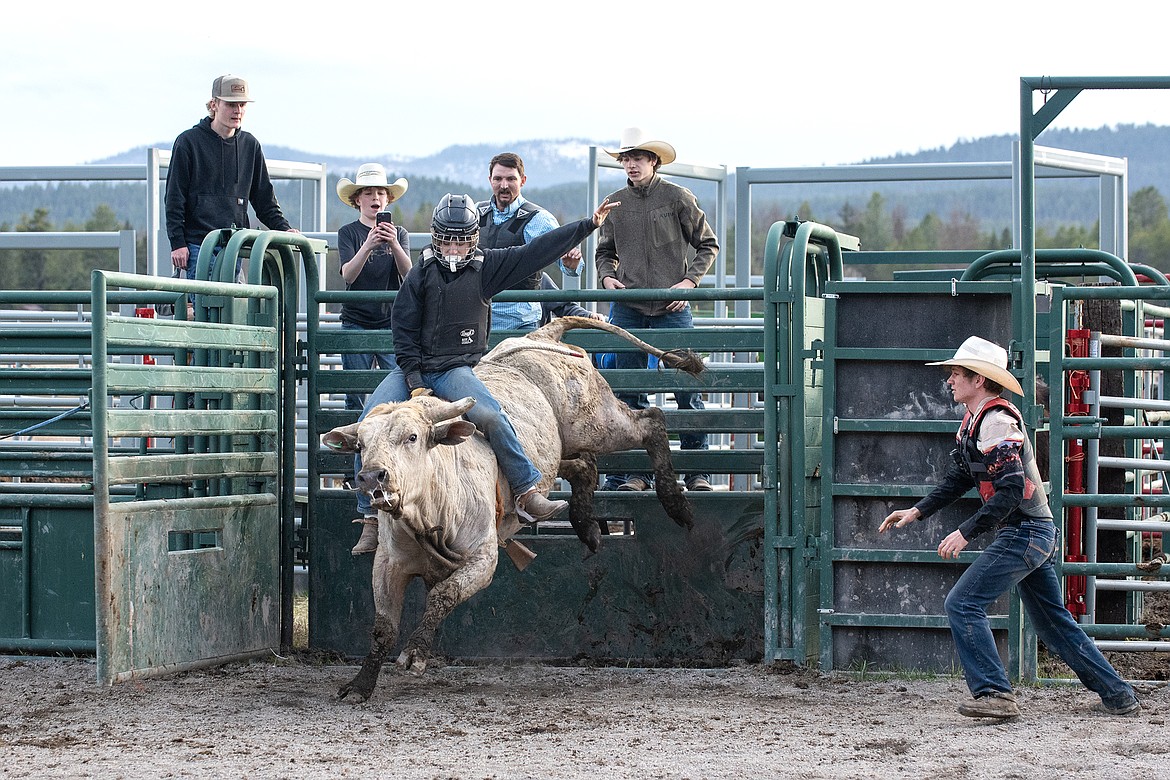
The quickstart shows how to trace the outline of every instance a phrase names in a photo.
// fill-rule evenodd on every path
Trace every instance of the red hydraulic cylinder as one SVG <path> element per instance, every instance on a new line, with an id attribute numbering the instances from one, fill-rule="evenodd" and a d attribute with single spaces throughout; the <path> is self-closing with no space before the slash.
<path id="1" fill-rule="evenodd" d="M 1066 507 L 1067 527 L 1065 542 L 1065 562 L 1082 562 L 1086 560 L 1084 552 L 1084 507 Z M 1085 493 L 1084 439 L 1068 440 L 1066 452 L 1066 494 Z M 1090 378 L 1088 372 L 1081 370 L 1067 372 L 1067 400 L 1064 412 L 1066 416 L 1087 415 L 1090 407 L 1083 399 L 1090 386 Z M 1082 575 L 1066 576 L 1065 595 L 1066 607 L 1075 618 L 1086 614 L 1086 577 Z M 1066 335 L 1066 353 L 1071 357 L 1088 357 L 1090 332 L 1086 329 L 1070 329 Z"/>

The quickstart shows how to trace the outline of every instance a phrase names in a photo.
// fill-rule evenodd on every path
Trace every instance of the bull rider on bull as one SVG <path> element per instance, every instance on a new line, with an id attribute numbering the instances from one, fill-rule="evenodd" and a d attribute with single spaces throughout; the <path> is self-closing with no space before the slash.
<path id="1" fill-rule="evenodd" d="M 485 435 L 516 499 L 517 513 L 528 523 L 551 519 L 568 507 L 564 500 L 550 500 L 537 489 L 542 476 L 523 451 L 511 423 L 494 397 L 472 371 L 488 348 L 491 297 L 552 264 L 601 226 L 617 202 L 604 201 L 590 217 L 542 234 L 526 245 L 496 249 L 478 247 L 479 219 L 472 197 L 447 193 L 432 211 L 431 245 L 423 249 L 419 261 L 405 277 L 393 305 L 394 339 L 397 365 L 368 397 L 359 421 L 379 404 L 399 402 L 429 392 L 449 402 L 470 396 L 477 401 L 465 416 Z M 377 550 L 377 515 L 370 512 L 368 499 L 359 493 L 362 533 L 352 552 L 355 556 Z M 355 459 L 355 477 L 361 470 L 360 453 Z"/>

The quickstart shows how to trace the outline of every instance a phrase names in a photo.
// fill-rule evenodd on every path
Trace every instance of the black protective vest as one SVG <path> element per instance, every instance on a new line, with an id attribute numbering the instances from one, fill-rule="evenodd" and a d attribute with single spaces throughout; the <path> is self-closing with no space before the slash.
<path id="1" fill-rule="evenodd" d="M 524 232 L 527 225 L 534 215 L 545 210 L 541 207 L 528 201 L 521 204 L 511 218 L 498 225 L 494 224 L 492 202 L 488 200 L 476 204 L 479 215 L 479 245 L 485 248 L 501 249 L 522 246 L 526 243 Z M 509 290 L 538 290 L 541 286 L 541 272 L 539 272 L 516 283 Z"/>
<path id="2" fill-rule="evenodd" d="M 465 267 L 453 275 L 444 269 L 431 248 L 427 247 L 422 252 L 420 258 L 425 294 L 425 306 L 422 317 L 421 339 L 424 356 L 424 370 L 440 370 L 456 365 L 475 365 L 486 350 L 489 329 L 490 303 L 482 298 L 482 254 L 475 258 Z M 456 356 L 463 356 L 466 360 L 450 359 Z"/>
<path id="3" fill-rule="evenodd" d="M 996 398 L 987 402 L 976 416 L 966 412 L 956 437 L 958 447 L 955 454 L 961 457 L 960 465 L 965 468 L 975 481 L 982 500 L 986 502 L 994 495 L 995 489 L 983 460 L 983 454 L 978 447 L 978 435 L 980 426 L 987 413 L 994 409 L 1003 409 L 1015 417 L 1023 430 L 1022 415 L 1007 399 Z M 1029 437 L 1025 433 L 1021 454 L 1025 480 L 1023 500 L 1013 514 L 1019 513 L 1030 518 L 1053 518 L 1049 507 Z"/>

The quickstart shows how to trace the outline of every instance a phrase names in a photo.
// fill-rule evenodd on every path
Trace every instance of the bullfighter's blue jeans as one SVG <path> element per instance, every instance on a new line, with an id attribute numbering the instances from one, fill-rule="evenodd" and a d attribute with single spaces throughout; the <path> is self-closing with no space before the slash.
<path id="1" fill-rule="evenodd" d="M 945 607 L 968 689 L 976 697 L 993 692 L 1011 692 L 1011 686 L 1006 671 L 997 651 L 987 615 L 987 608 L 1014 585 L 1040 640 L 1070 667 L 1086 687 L 1099 695 L 1106 706 L 1123 707 L 1137 700 L 1132 687 L 1122 679 L 1072 617 L 1064 605 L 1058 578 L 1053 563 L 1057 550 L 1054 522 L 1046 520 L 1026 520 L 1017 525 L 1007 525 L 999 529 L 991 543 L 964 572 L 946 598 Z"/>
<path id="2" fill-rule="evenodd" d="M 469 367 L 459 367 L 441 372 L 423 372 L 422 381 L 440 398 L 453 402 L 468 396 L 476 398 L 476 404 L 464 414 L 486 437 L 514 494 L 518 495 L 536 484 L 542 476 L 525 454 L 510 421 L 494 397 Z M 401 368 L 396 366 L 368 397 L 359 421 L 364 419 L 371 409 L 379 404 L 406 401 L 411 395 Z M 357 498 L 357 510 L 364 516 L 372 515 L 369 497 L 360 491 Z M 354 477 L 361 471 L 360 454 L 355 456 Z"/>
<path id="3" fill-rule="evenodd" d="M 647 315 L 627 305 L 616 302 L 611 304 L 609 322 L 624 329 L 674 329 L 693 328 L 693 316 L 689 305 L 682 312 L 672 312 L 659 315 Z M 646 368 L 648 358 L 640 352 L 620 352 L 615 355 L 614 367 L 618 369 L 631 369 Z M 708 450 L 707 433 L 681 433 L 679 437 L 681 450 Z M 675 397 L 679 409 L 703 410 L 705 407 L 700 393 L 676 392 Z M 617 398 L 633 409 L 645 409 L 649 407 L 647 394 L 617 394 Z M 639 476 L 649 484 L 652 480 L 652 474 L 634 475 L 608 475 L 604 489 L 614 489 L 631 476 Z M 690 474 L 691 478 L 701 477 L 709 480 L 710 474 Z"/>

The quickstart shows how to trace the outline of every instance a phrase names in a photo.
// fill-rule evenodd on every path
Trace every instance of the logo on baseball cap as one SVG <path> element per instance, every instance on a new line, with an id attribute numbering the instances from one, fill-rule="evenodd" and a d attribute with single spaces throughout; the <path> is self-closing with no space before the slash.
<path id="1" fill-rule="evenodd" d="M 212 87 L 212 98 L 230 102 L 254 102 L 250 97 L 246 80 L 229 74 L 214 79 Z"/>

